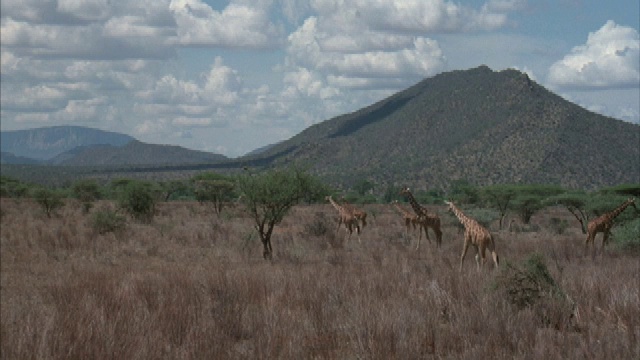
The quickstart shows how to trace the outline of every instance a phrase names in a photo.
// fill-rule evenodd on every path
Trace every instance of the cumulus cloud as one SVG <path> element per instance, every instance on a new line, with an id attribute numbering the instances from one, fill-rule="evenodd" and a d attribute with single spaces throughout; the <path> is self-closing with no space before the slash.
<path id="1" fill-rule="evenodd" d="M 640 82 L 640 40 L 638 31 L 630 27 L 618 25 L 613 21 L 607 21 L 605 25 L 595 32 L 589 34 L 586 43 L 575 47 L 562 59 L 550 66 L 548 79 L 551 84 L 562 87 L 583 88 L 604 88 L 637 87 Z"/>
<path id="2" fill-rule="evenodd" d="M 283 30 L 270 21 L 269 16 L 270 4 L 263 1 L 240 3 L 231 2 L 223 11 L 216 11 L 200 0 L 172 0 L 169 7 L 174 14 L 178 27 L 178 42 L 183 45 L 202 45 L 240 47 L 269 47 L 277 45 L 283 37 Z"/>

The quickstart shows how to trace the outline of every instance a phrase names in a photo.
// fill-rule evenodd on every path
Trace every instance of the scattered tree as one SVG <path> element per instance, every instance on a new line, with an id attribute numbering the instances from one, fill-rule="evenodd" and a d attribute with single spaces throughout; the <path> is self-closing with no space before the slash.
<path id="1" fill-rule="evenodd" d="M 222 210 L 224 202 L 232 199 L 233 193 L 235 186 L 232 178 L 211 172 L 206 172 L 197 175 L 192 178 L 194 184 L 195 190 L 194 189 L 196 199 L 201 203 L 207 203 L 212 205 L 217 215 L 220 214 Z"/>
<path id="2" fill-rule="evenodd" d="M 95 180 L 91 179 L 84 179 L 80 180 L 73 184 L 72 191 L 76 198 L 80 200 L 83 206 L 83 211 L 85 214 L 89 212 L 95 201 L 101 197 L 99 184 Z"/>
<path id="3" fill-rule="evenodd" d="M 62 195 L 58 192 L 45 188 L 38 188 L 34 190 L 33 197 L 36 202 L 41 205 L 47 216 L 49 219 L 54 211 L 64 205 L 64 203 L 62 199 Z"/>
<path id="4" fill-rule="evenodd" d="M 155 198 L 153 188 L 151 183 L 147 182 L 132 180 L 125 185 L 120 194 L 118 199 L 119 207 L 126 211 L 137 220 L 146 221 L 150 221 L 152 218 L 155 211 Z"/>
<path id="5" fill-rule="evenodd" d="M 271 170 L 255 174 L 248 171 L 238 177 L 238 188 L 241 194 L 240 198 L 253 218 L 255 227 L 263 244 L 263 258 L 268 259 L 272 258 L 271 236 L 275 225 L 281 222 L 290 209 L 309 193 L 315 191 L 310 187 L 315 183 L 309 175 L 299 169 L 288 169 L 284 170 Z"/>

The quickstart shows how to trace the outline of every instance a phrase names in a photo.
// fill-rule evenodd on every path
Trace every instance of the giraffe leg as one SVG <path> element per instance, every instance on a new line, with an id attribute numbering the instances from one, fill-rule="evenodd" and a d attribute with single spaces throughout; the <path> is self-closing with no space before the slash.
<path id="1" fill-rule="evenodd" d="M 420 223 L 418 226 L 419 236 L 418 242 L 416 248 L 416 250 L 418 250 L 420 245 L 422 234 L 423 227 Z"/>
<path id="2" fill-rule="evenodd" d="M 589 254 L 589 250 L 590 244 L 593 244 L 595 238 L 595 234 L 593 232 L 589 232 L 586 239 L 585 244 L 585 255 L 587 255 Z"/>
<path id="3" fill-rule="evenodd" d="M 462 272 L 463 268 L 463 262 L 469 247 L 470 242 L 465 238 L 463 249 L 460 261 L 460 272 Z"/>
<path id="4" fill-rule="evenodd" d="M 434 230 L 436 234 L 436 239 L 437 247 L 440 247 L 442 240 L 442 231 L 438 228 L 434 229 Z"/>
<path id="5" fill-rule="evenodd" d="M 482 246 L 475 246 L 476 252 L 475 258 L 477 266 L 477 271 L 481 271 L 481 270 L 484 265 L 485 261 L 485 250 L 484 246 L 480 245 Z"/>
<path id="6" fill-rule="evenodd" d="M 605 246 L 608 242 L 610 234 L 610 230 L 606 230 L 603 235 L 603 239 L 601 247 L 601 253 L 604 253 L 604 250 Z"/>

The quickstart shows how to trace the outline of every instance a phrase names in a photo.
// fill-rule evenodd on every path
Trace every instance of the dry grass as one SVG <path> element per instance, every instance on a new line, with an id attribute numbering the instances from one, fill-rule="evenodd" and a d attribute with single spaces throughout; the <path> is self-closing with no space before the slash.
<path id="1" fill-rule="evenodd" d="M 439 249 L 425 241 L 418 252 L 405 237 L 403 221 L 391 206 L 366 206 L 372 218 L 359 243 L 355 235 L 347 242 L 343 229 L 336 235 L 333 209 L 326 205 L 296 206 L 273 234 L 274 261 L 263 261 L 259 240 L 241 209 L 227 209 L 220 217 L 197 203 L 162 203 L 152 224 L 129 223 L 125 231 L 97 235 L 90 226 L 90 215 L 83 215 L 80 205 L 68 204 L 49 220 L 37 205 L 27 200 L 1 199 L 1 355 L 2 359 L 225 358 L 369 359 L 466 358 L 595 358 L 624 359 L 640 358 L 640 294 L 638 257 L 612 251 L 594 258 L 584 256 L 583 236 L 569 214 L 553 208 L 533 218 L 533 231 L 515 233 L 494 230 L 501 261 L 518 264 L 534 253 L 540 253 L 557 285 L 576 303 L 572 310 L 553 300 L 521 309 L 511 304 L 502 292 L 493 289 L 500 272 L 476 272 L 472 250 L 467 257 L 463 275 L 457 271 L 463 238 L 451 217 L 439 209 L 444 225 L 443 246 Z M 567 219 L 571 226 L 560 235 L 551 229 L 553 218 Z M 96 209 L 110 205 L 102 202 Z"/>

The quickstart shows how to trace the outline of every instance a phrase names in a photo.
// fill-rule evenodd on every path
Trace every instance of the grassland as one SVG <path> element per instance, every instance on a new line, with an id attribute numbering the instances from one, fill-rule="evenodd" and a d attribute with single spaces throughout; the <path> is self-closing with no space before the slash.
<path id="1" fill-rule="evenodd" d="M 572 215 L 558 208 L 548 208 L 533 217 L 532 224 L 515 227 L 517 231 L 493 229 L 502 263 L 499 271 L 476 272 L 472 250 L 467 257 L 463 274 L 457 271 L 463 239 L 454 218 L 435 206 L 443 220 L 443 245 L 439 249 L 423 240 L 420 250 L 415 250 L 416 233 L 407 236 L 401 218 L 390 205 L 366 205 L 371 220 L 359 240 L 354 235 L 348 242 L 344 231 L 337 232 L 334 210 L 328 205 L 296 206 L 273 234 L 274 261 L 263 261 L 261 244 L 242 209 L 229 207 L 218 217 L 211 209 L 194 202 L 160 203 L 154 220 L 148 224 L 129 222 L 126 230 L 99 235 L 91 228 L 91 214 L 83 214 L 80 205 L 69 202 L 51 220 L 30 200 L 1 199 L 0 225 L 1 235 L 1 359 L 313 359 L 418 359 L 422 358 L 479 359 L 569 359 L 573 358 L 640 359 L 640 262 L 637 254 L 624 254 L 610 247 L 603 255 L 584 256 L 584 237 Z M 509 301 L 508 293 L 499 289 L 501 276 L 534 254 L 539 254 L 564 295 L 560 298 L 541 296 L 533 305 L 520 308 Z M 114 205 L 105 202 L 97 204 L 93 211 Z M 570 227 L 563 229 L 557 225 L 566 219 Z"/>

